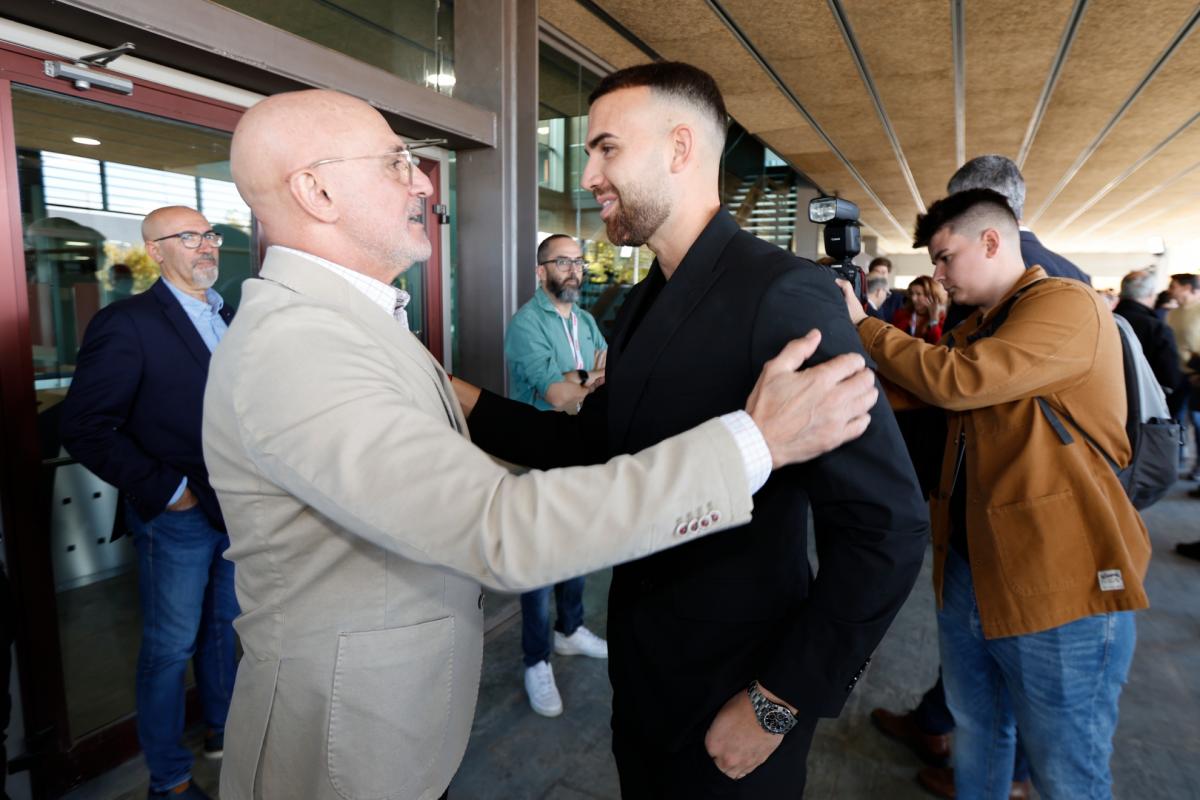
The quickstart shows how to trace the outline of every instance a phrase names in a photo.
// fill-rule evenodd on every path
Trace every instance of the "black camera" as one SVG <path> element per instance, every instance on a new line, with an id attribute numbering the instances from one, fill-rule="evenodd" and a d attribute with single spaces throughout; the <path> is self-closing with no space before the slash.
<path id="1" fill-rule="evenodd" d="M 863 270 L 851 261 L 861 250 L 861 231 L 859 223 L 859 208 L 852 202 L 838 197 L 820 197 L 809 201 L 809 220 L 824 225 L 824 241 L 826 254 L 836 262 L 832 267 L 837 274 L 851 285 L 854 294 L 865 307 L 867 303 L 866 288 L 866 276 Z"/>

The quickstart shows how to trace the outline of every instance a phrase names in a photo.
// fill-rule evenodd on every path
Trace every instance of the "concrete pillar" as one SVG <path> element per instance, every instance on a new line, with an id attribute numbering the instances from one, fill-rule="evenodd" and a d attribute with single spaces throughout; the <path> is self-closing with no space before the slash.
<path id="1" fill-rule="evenodd" d="M 506 325 L 520 303 L 533 293 L 529 281 L 519 279 L 530 271 L 535 260 L 537 222 L 536 129 L 537 124 L 538 6 L 536 0 L 458 0 L 455 4 L 455 48 L 456 98 L 497 113 L 497 146 L 460 151 L 457 157 L 458 301 L 459 358 L 454 371 L 470 381 L 499 393 L 505 390 L 503 338 Z"/>

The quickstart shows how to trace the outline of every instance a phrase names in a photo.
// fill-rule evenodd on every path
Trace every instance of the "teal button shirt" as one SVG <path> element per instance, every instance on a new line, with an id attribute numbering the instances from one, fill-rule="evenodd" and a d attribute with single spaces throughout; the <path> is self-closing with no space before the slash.
<path id="1" fill-rule="evenodd" d="M 509 373 L 509 397 L 545 410 L 554 408 L 544 398 L 549 385 L 563 380 L 562 374 L 579 368 L 566 331 L 574 329 L 571 320 L 561 317 L 549 296 L 539 286 L 533 298 L 517 311 L 507 329 L 505 340 L 505 352 Z M 592 314 L 576 306 L 572 306 L 578 327 L 578 345 L 585 370 L 592 370 L 597 353 L 608 348 Z"/>

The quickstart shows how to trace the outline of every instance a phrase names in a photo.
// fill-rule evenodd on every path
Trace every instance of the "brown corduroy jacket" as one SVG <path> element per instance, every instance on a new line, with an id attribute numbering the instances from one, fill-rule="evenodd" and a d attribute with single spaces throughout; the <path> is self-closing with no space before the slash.
<path id="1" fill-rule="evenodd" d="M 1105 458 L 1072 423 L 1073 419 L 1118 465 L 1127 466 L 1132 454 L 1125 430 L 1126 408 L 1120 335 L 1109 312 L 1091 288 L 1077 281 L 1051 278 L 1034 266 L 987 315 L 975 312 L 934 346 L 871 317 L 859 325 L 861 339 L 882 377 L 924 403 L 948 410 L 948 428 L 940 484 L 930 501 L 935 557 L 934 584 L 940 607 L 944 566 L 951 534 L 950 500 L 961 441 L 966 482 L 967 539 L 973 580 L 986 638 L 1035 633 L 1093 614 L 1148 607 L 1142 583 L 1151 553 L 1147 530 Z M 967 344 L 967 337 L 987 322 L 1014 292 L 1035 282 L 1011 307 L 1006 320 L 989 336 Z M 1037 397 L 1046 398 L 1073 436 L 1074 443 L 1064 445 L 1039 407 Z M 903 405 L 902 392 L 892 394 Z"/>

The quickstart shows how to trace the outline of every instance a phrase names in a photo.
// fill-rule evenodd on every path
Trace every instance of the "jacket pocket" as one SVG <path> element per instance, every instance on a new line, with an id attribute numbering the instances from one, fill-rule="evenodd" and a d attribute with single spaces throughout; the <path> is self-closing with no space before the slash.
<path id="1" fill-rule="evenodd" d="M 1033 596 L 1080 588 L 1096 581 L 1095 557 L 1087 533 L 1085 518 L 1072 491 L 1056 493 L 988 509 L 989 522 L 1005 581 L 1013 593 L 1020 596 Z"/>
<path id="2" fill-rule="evenodd" d="M 447 617 L 400 628 L 339 634 L 328 725 L 327 756 L 331 783 L 339 795 L 347 800 L 381 800 L 416 796 L 423 787 L 443 746 L 450 713 L 454 634 L 454 618 Z"/>

